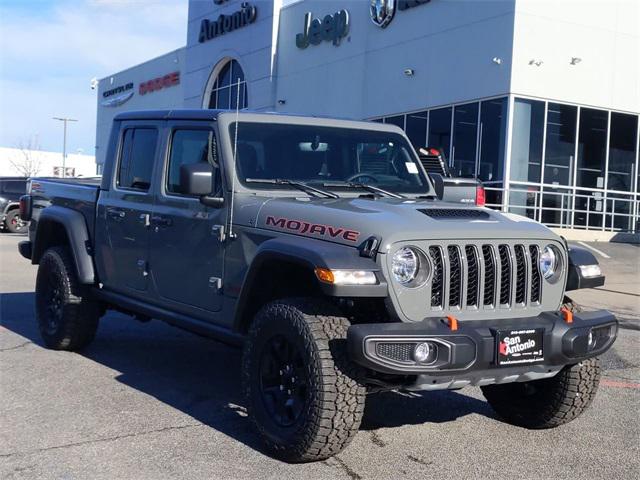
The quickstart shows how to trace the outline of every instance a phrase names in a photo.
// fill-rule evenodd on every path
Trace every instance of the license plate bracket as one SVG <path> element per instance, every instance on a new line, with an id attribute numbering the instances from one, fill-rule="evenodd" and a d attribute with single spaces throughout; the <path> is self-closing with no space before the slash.
<path id="1" fill-rule="evenodd" d="M 498 331 L 497 336 L 497 364 L 500 366 L 510 366 L 535 363 L 544 362 L 543 342 L 544 334 L 544 329 L 518 329 L 516 330 L 510 330 Z"/>

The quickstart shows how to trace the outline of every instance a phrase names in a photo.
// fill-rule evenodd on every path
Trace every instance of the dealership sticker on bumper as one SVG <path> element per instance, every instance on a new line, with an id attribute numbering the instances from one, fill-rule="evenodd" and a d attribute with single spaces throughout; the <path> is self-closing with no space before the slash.
<path id="1" fill-rule="evenodd" d="M 543 349 L 543 329 L 529 329 L 527 330 L 520 330 L 502 331 L 498 332 L 498 356 L 498 366 L 511 365 L 541 362 L 544 360 Z"/>

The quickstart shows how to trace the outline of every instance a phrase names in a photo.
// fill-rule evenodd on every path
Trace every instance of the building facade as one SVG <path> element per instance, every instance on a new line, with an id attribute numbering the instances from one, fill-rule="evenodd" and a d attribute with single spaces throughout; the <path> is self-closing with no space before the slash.
<path id="1" fill-rule="evenodd" d="M 486 184 L 490 205 L 534 218 L 551 226 L 584 229 L 636 231 L 640 212 L 640 178 L 638 171 L 640 92 L 640 8 L 634 0 L 586 1 L 507 0 L 301 0 L 283 6 L 281 0 L 191 0 L 186 47 L 99 81 L 98 93 L 97 160 L 102 163 L 111 117 L 122 110 L 162 108 L 236 108 L 355 118 L 397 124 L 405 130 L 415 147 L 441 147 L 455 175 L 479 177 Z M 179 83 L 165 78 L 178 71 Z"/>

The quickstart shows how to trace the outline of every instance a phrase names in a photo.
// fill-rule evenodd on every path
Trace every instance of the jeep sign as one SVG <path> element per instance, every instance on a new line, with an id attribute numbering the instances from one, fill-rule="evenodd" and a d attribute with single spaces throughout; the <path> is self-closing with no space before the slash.
<path id="1" fill-rule="evenodd" d="M 321 20 L 317 18 L 313 20 L 311 12 L 305 14 L 304 24 L 302 33 L 296 34 L 296 46 L 301 49 L 305 49 L 310 45 L 318 45 L 323 41 L 331 41 L 335 46 L 339 46 L 342 38 L 348 36 L 350 25 L 350 19 L 348 11 L 343 9 L 333 14 L 328 14 Z"/>

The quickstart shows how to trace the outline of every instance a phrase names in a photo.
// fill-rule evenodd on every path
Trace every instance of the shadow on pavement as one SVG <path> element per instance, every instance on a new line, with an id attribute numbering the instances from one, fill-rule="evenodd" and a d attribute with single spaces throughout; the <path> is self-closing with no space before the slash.
<path id="1" fill-rule="evenodd" d="M 264 452 L 260 440 L 246 415 L 240 387 L 240 351 L 222 344 L 169 326 L 159 321 L 142 324 L 124 315 L 109 312 L 101 321 L 97 336 L 93 343 L 79 354 L 120 373 L 116 378 L 121 383 L 142 392 L 259 451 Z M 374 394 L 368 397 L 362 427 L 363 431 L 413 424 L 449 422 L 469 414 L 494 415 L 485 402 L 451 391 L 440 391 L 417 394 L 402 394 L 393 392 Z M 34 293 L 0 294 L 0 322 L 3 327 L 41 346 L 42 342 L 36 326 L 33 311 Z"/>

